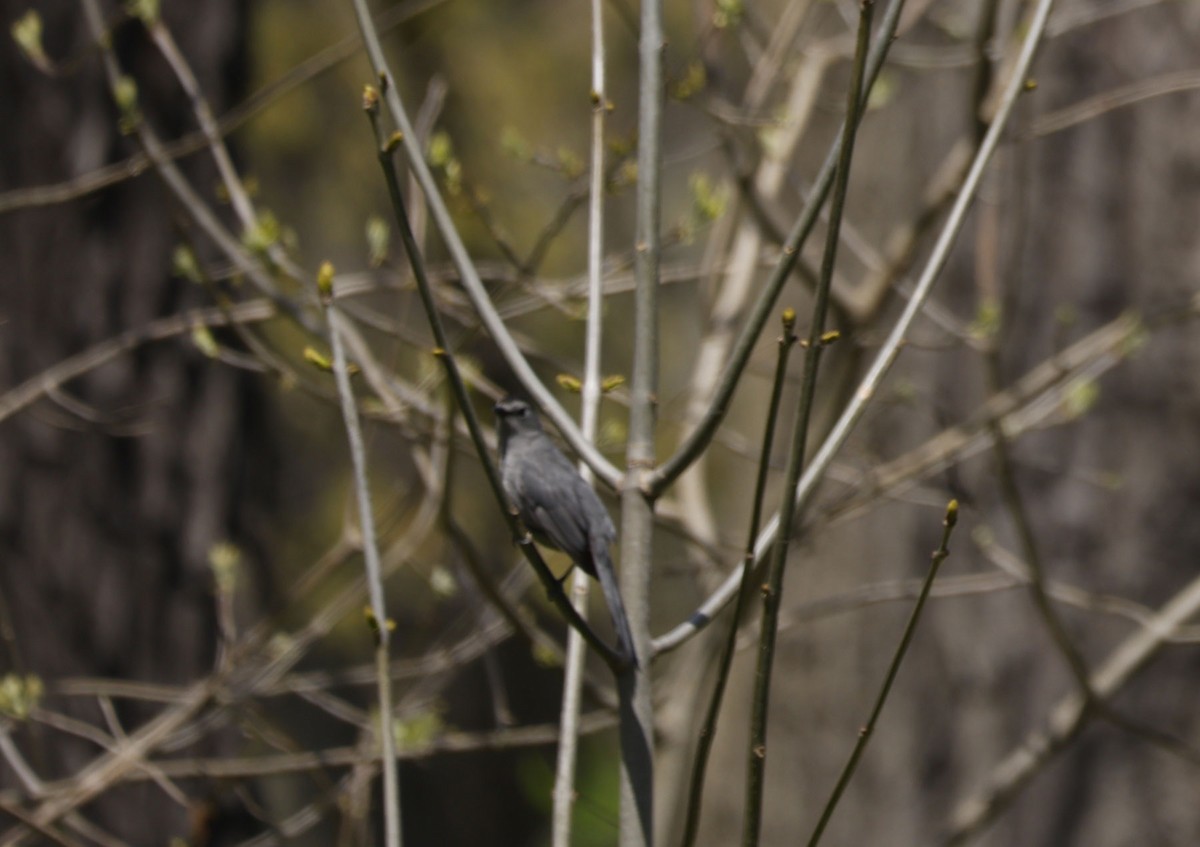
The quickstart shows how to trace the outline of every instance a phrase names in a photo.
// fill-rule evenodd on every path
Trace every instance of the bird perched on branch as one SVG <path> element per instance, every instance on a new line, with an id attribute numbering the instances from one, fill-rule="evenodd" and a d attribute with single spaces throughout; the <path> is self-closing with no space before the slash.
<path id="1" fill-rule="evenodd" d="M 620 650 L 636 664 L 636 654 L 609 549 L 616 536 L 615 528 L 607 511 L 592 488 L 582 478 L 576 468 L 543 430 L 536 411 L 523 400 L 507 396 L 495 405 L 499 443 L 500 465 L 503 488 L 525 525 L 539 542 L 567 554 L 574 563 L 600 582 L 612 619 Z"/>

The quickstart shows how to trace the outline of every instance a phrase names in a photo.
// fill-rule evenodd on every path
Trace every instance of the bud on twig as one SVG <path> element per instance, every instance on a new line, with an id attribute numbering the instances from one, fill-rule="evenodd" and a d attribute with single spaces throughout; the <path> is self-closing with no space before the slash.
<path id="1" fill-rule="evenodd" d="M 784 310 L 781 318 L 785 335 L 791 335 L 795 325 L 796 315 L 794 308 L 788 307 Z"/>
<path id="2" fill-rule="evenodd" d="M 362 97 L 362 108 L 369 114 L 374 115 L 378 110 L 380 93 L 374 86 L 368 84 L 364 86 Z"/>
<path id="3" fill-rule="evenodd" d="M 322 303 L 327 305 L 331 302 L 333 293 L 333 284 L 335 272 L 334 267 L 331 262 L 325 261 L 321 265 L 318 271 L 316 280 L 318 293 Z"/>

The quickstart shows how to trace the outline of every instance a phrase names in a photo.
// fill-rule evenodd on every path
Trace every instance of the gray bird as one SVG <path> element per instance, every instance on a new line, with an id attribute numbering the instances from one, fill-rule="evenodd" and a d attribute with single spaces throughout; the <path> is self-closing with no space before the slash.
<path id="1" fill-rule="evenodd" d="M 633 641 L 609 551 L 616 534 L 611 518 L 596 494 L 580 475 L 575 467 L 543 430 L 536 412 L 523 400 L 507 396 L 495 405 L 499 443 L 500 465 L 503 488 L 525 525 L 539 542 L 566 553 L 574 563 L 600 582 L 610 611 L 620 650 L 636 663 Z"/>

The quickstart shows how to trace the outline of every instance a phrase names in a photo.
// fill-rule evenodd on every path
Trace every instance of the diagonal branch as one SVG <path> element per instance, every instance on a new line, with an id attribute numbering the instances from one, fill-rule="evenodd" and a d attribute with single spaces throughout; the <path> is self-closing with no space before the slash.
<path id="1" fill-rule="evenodd" d="M 563 614 L 569 624 L 579 632 L 615 672 L 624 666 L 627 659 L 611 648 L 596 634 L 570 603 L 560 584 L 545 563 L 528 533 L 519 529 L 516 514 L 505 495 L 498 471 L 490 457 L 481 427 L 456 360 L 450 350 L 448 338 L 435 301 L 421 252 L 411 229 L 393 157 L 394 135 L 389 142 L 378 148 L 378 160 L 383 171 L 393 210 L 417 285 L 418 291 L 437 346 L 433 352 L 442 365 L 466 423 L 474 446 L 497 503 L 522 551 L 541 579 L 551 599 Z M 364 94 L 364 106 L 378 138 L 378 92 L 369 86 Z"/>
<path id="2" fill-rule="evenodd" d="M 837 159 L 846 130 L 845 124 L 833 141 L 816 179 L 807 203 L 782 248 L 780 257 L 729 355 L 729 362 L 714 393 L 708 409 L 696 428 L 678 448 L 673 456 L 660 466 L 649 481 L 651 494 L 659 494 L 698 458 L 712 439 L 724 417 L 758 338 L 775 305 L 778 296 L 798 261 L 805 242 L 817 222 L 821 208 L 833 185 Z M 878 36 L 867 60 L 866 80 L 861 96 L 863 106 L 882 67 L 899 22 L 904 0 L 894 0 L 885 13 Z"/>
<path id="3" fill-rule="evenodd" d="M 1045 726 L 1032 732 L 994 768 L 987 785 L 960 802 L 952 816 L 949 833 L 941 843 L 947 847 L 964 843 L 998 817 L 1032 781 L 1082 730 L 1092 712 L 1085 697 L 1076 692 L 1059 701 L 1058 705 L 1050 712 Z M 1139 629 L 1117 647 L 1089 678 L 1091 688 L 1099 698 L 1109 698 L 1118 691 L 1159 652 L 1177 630 L 1200 612 L 1200 577 L 1182 589 L 1166 604 L 1147 627 Z"/>
<path id="4" fill-rule="evenodd" d="M 601 479 L 614 488 L 618 486 L 623 475 L 596 447 L 587 441 L 571 417 L 535 373 L 493 304 L 441 196 L 395 85 L 387 84 L 383 96 L 394 124 L 399 128 L 409 165 L 423 192 L 431 214 L 446 247 L 461 276 L 462 285 L 494 343 L 527 392 L 552 421 L 573 449 Z M 376 29 L 365 0 L 351 0 L 371 65 L 381 81 L 394 79 L 387 62 Z"/>
<path id="5" fill-rule="evenodd" d="M 966 214 L 979 189 L 981 178 L 998 144 L 1025 83 L 1026 75 L 1042 38 L 1053 0 L 1040 0 L 1034 10 L 1008 80 L 1001 95 L 995 117 L 972 162 L 966 178 L 907 304 L 876 356 L 870 368 L 797 485 L 796 508 L 803 510 L 810 502 L 821 479 L 859 421 L 897 358 L 911 324 L 927 299 L 949 256 L 950 251 L 965 221 Z M 734 596 L 741 578 L 741 569 L 735 569 L 722 584 L 693 614 L 690 619 L 655 641 L 655 651 L 675 648 L 688 639 Z M 781 515 L 777 512 L 760 534 L 755 552 L 755 565 L 762 561 L 779 536 Z"/>

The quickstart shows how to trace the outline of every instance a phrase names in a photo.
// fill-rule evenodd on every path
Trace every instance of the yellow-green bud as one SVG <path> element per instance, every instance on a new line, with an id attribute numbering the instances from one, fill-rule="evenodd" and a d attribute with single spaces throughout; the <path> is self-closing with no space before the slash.
<path id="1" fill-rule="evenodd" d="M 362 97 L 362 108 L 368 113 L 373 114 L 378 111 L 380 95 L 378 89 L 369 84 L 364 86 Z"/>
<path id="2" fill-rule="evenodd" d="M 319 295 L 323 302 L 328 302 L 332 299 L 335 270 L 331 262 L 325 261 L 320 265 L 317 275 L 317 287 Z"/>
<path id="3" fill-rule="evenodd" d="M 783 327 L 786 334 L 790 334 L 795 326 L 796 316 L 795 310 L 791 307 L 788 307 L 783 310 L 782 319 Z"/>
<path id="4" fill-rule="evenodd" d="M 577 378 L 568 374 L 559 374 L 556 378 L 558 385 L 564 389 L 573 393 L 580 393 L 582 389 L 582 382 Z"/>

